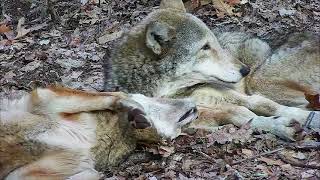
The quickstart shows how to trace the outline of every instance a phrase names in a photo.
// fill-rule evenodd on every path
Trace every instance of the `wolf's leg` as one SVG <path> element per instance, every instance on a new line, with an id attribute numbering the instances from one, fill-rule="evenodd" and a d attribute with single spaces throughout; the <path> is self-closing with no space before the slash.
<path id="1" fill-rule="evenodd" d="M 292 122 L 293 122 L 291 118 L 285 117 L 280 117 L 274 116 L 268 117 L 258 116 L 247 108 L 243 106 L 239 106 L 230 104 L 223 105 L 217 105 L 213 106 L 209 105 L 198 105 L 199 114 L 199 118 L 195 121 L 191 123 L 189 127 L 203 129 L 212 130 L 216 127 L 220 125 L 229 124 L 233 124 L 239 127 L 246 124 L 250 121 L 250 126 L 255 130 L 260 130 L 272 133 L 280 137 L 285 139 L 294 140 L 294 136 L 295 136 L 298 130 L 291 126 Z"/>
<path id="2" fill-rule="evenodd" d="M 80 91 L 67 88 L 57 87 L 49 87 L 51 88 L 39 89 L 34 90 L 31 94 L 31 99 L 33 106 L 34 110 L 52 114 L 61 112 L 66 113 L 75 113 L 87 111 L 102 110 L 108 109 L 113 110 L 116 106 L 119 100 L 127 98 L 124 93 L 115 92 L 109 93 L 105 92 L 101 93 Z"/>
<path id="3" fill-rule="evenodd" d="M 253 95 L 249 96 L 235 91 L 232 91 L 233 96 L 237 99 L 239 104 L 242 105 L 246 107 L 252 111 L 258 114 L 261 114 L 267 116 L 283 116 L 288 117 L 295 120 L 301 124 L 301 125 L 305 125 L 308 119 L 308 127 L 315 128 L 319 128 L 320 122 L 319 116 L 318 112 L 313 112 L 294 107 L 290 107 L 282 105 L 279 104 L 271 100 L 259 95 Z M 311 118 L 315 118 L 311 120 L 309 115 L 316 114 L 316 116 L 312 116 Z"/>

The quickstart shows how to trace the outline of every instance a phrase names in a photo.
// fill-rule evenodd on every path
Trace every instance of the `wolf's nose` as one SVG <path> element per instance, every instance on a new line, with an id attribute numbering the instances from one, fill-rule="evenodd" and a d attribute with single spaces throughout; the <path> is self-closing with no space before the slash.
<path id="1" fill-rule="evenodd" d="M 185 121 L 183 120 L 188 119 L 194 117 L 197 113 L 197 108 L 195 107 L 193 108 L 192 108 L 188 111 L 182 116 L 180 118 L 178 122 Z"/>
<path id="2" fill-rule="evenodd" d="M 250 68 L 246 66 L 243 66 L 240 70 L 240 72 L 243 77 L 247 76 L 250 72 Z"/>

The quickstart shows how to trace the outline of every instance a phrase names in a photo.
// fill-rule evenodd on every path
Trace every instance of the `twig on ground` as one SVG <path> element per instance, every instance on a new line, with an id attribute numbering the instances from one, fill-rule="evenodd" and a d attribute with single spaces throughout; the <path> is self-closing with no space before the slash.
<path id="1" fill-rule="evenodd" d="M 214 158 L 213 158 L 209 155 L 203 152 L 198 150 L 195 150 L 193 151 L 201 155 L 207 159 L 211 162 L 215 162 L 214 163 L 216 162 Z"/>
<path id="2" fill-rule="evenodd" d="M 258 157 L 271 154 L 284 150 L 284 148 L 280 148 L 270 151 L 268 151 L 263 153 L 252 156 L 238 161 L 236 161 L 230 164 L 232 167 L 232 165 L 236 165 L 246 161 L 249 160 L 254 159 Z"/>
<path id="3" fill-rule="evenodd" d="M 295 143 L 291 143 L 287 145 L 288 148 L 295 149 L 310 150 L 314 150 L 312 149 L 319 150 L 320 150 L 320 142 L 313 141 L 315 142 L 304 142 L 300 144 Z"/>
<path id="4" fill-rule="evenodd" d="M 293 166 L 295 166 L 305 168 L 316 169 L 320 170 L 320 166 L 314 165 L 309 165 L 302 162 L 298 162 L 298 161 L 291 160 L 287 158 L 283 155 L 282 154 L 278 154 L 279 158 L 284 162 Z"/>

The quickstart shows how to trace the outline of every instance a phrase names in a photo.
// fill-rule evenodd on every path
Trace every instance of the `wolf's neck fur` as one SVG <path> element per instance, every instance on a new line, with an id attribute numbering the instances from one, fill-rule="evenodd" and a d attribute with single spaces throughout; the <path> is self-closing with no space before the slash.
<path id="1" fill-rule="evenodd" d="M 133 134 L 132 129 L 128 122 L 122 119 L 124 119 L 121 115 L 110 112 L 103 111 L 98 114 L 98 120 L 97 124 L 96 135 L 97 141 L 95 146 L 91 150 L 94 157 L 95 165 L 95 169 L 99 171 L 104 171 L 110 169 L 109 170 L 118 165 L 118 163 L 126 157 L 123 157 L 133 151 L 136 145 L 136 141 Z"/>

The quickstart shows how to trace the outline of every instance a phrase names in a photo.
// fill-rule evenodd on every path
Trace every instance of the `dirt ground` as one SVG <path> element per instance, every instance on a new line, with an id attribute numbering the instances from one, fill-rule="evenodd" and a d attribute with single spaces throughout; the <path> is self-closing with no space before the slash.
<path id="1" fill-rule="evenodd" d="M 0 96 L 12 91 L 21 92 L 30 90 L 36 86 L 44 86 L 56 82 L 73 88 L 99 91 L 103 90 L 102 58 L 107 48 L 111 47 L 123 33 L 142 19 L 151 11 L 158 8 L 160 1 L 134 0 L 118 0 L 114 1 L 102 0 L 91 0 L 85 5 L 81 4 L 79 0 L 53 0 L 49 1 L 25 0 L 3 0 L 0 4 L 1 15 L 0 20 Z M 213 133 L 199 131 L 186 134 L 171 142 L 165 142 L 160 145 L 141 145 L 134 156 L 132 156 L 115 171 L 111 172 L 107 170 L 104 174 L 106 179 L 213 179 L 320 179 L 320 129 L 310 132 L 303 141 L 292 143 L 285 142 L 269 134 L 254 134 L 247 127 L 237 128 L 231 125 L 227 125 L 218 129 Z M 225 13 L 215 5 L 205 0 L 192 0 L 193 4 L 189 1 L 185 1 L 188 8 L 193 14 L 200 18 L 211 28 L 216 32 L 225 31 L 244 31 L 267 41 L 274 49 L 283 43 L 294 32 L 309 31 L 320 34 L 320 0 L 290 0 L 274 1 L 252 0 L 225 0 L 232 5 L 233 12 Z M 25 22 L 20 18 L 25 16 Z M 42 2 L 50 2 L 48 5 Z"/>

